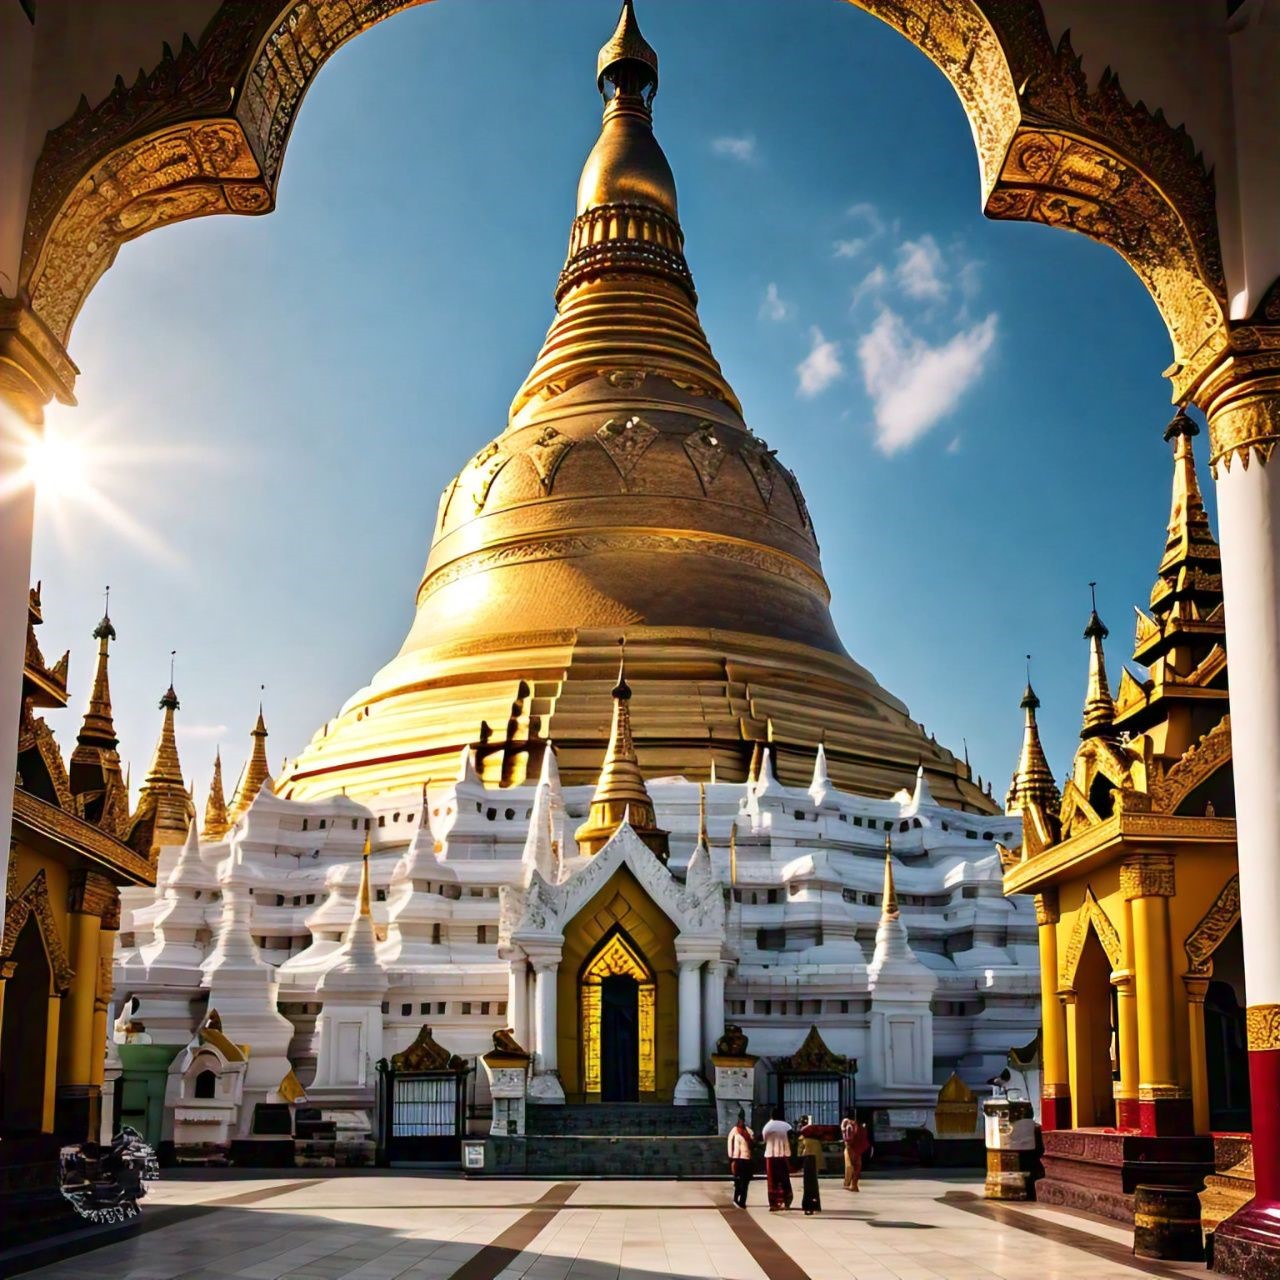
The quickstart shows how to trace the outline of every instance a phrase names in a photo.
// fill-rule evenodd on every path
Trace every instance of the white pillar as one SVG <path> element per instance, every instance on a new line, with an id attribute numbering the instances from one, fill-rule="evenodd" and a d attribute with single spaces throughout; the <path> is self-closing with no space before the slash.
<path id="1" fill-rule="evenodd" d="M 680 1075 L 697 1074 L 701 1069 L 701 982 L 700 973 L 701 961 L 693 960 L 680 961 L 678 995 L 678 1063 Z"/>
<path id="2" fill-rule="evenodd" d="M 555 1073 L 558 1069 L 557 1044 L 557 993 L 558 961 L 539 958 L 534 961 L 536 990 L 535 997 L 535 1033 L 537 1049 L 537 1070 L 542 1073 Z"/>
<path id="3" fill-rule="evenodd" d="M 708 961 L 704 970 L 702 1000 L 703 1030 L 703 1060 L 707 1061 L 716 1050 L 716 1044 L 723 1035 L 725 1026 L 725 980 L 727 965 L 722 961 Z"/>
<path id="4" fill-rule="evenodd" d="M 8 438 L 12 429 L 5 422 L 5 437 L 0 446 L 0 779 L 9 780 L 0 787 L 0 906 L 6 891 L 12 823 L 12 780 L 16 773 L 17 740 L 27 629 L 27 611 L 34 514 L 34 489 L 29 483 L 16 487 L 12 493 L 5 491 L 23 464 L 23 458 Z M 0 414 L 10 415 L 12 411 L 0 406 Z"/>
<path id="5" fill-rule="evenodd" d="M 529 1035 L 530 1026 L 529 1021 L 528 973 L 526 960 L 523 956 L 509 960 L 508 1019 L 514 1038 L 524 1050 L 530 1050 Z"/>
<path id="6" fill-rule="evenodd" d="M 1251 1214 L 1273 1234 L 1280 1225 L 1280 1154 L 1275 1117 L 1280 1101 L 1280 951 L 1275 932 L 1280 913 L 1280 543 L 1280 455 L 1265 461 L 1256 454 L 1247 470 L 1238 454 L 1229 467 L 1218 465 L 1218 501 L 1231 689 L 1231 726 L 1251 1085 L 1254 1102 L 1254 1150 L 1255 1198 L 1248 1209 L 1222 1225 L 1222 1237 L 1229 1249 L 1237 1219 Z"/>

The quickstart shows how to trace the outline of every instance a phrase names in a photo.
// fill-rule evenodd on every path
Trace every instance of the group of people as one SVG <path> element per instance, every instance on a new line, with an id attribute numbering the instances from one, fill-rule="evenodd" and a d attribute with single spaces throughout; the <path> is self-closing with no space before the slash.
<path id="1" fill-rule="evenodd" d="M 781 1106 L 773 1108 L 771 1119 L 761 1129 L 769 1208 L 771 1212 L 792 1208 L 794 1198 L 791 1179 L 793 1158 L 799 1158 L 802 1175 L 802 1209 L 807 1216 L 821 1211 L 819 1174 L 824 1142 L 836 1140 L 835 1126 L 815 1125 L 809 1115 L 802 1116 L 796 1129 L 786 1121 Z M 748 1189 L 752 1178 L 752 1160 L 755 1137 L 743 1113 L 739 1112 L 738 1122 L 729 1134 L 727 1148 L 734 1187 L 733 1200 L 737 1207 L 746 1209 Z M 863 1158 L 871 1147 L 867 1130 L 851 1108 L 838 1128 L 844 1154 L 844 1189 L 857 1193 Z M 795 1157 L 792 1151 L 792 1132 L 797 1139 Z"/>

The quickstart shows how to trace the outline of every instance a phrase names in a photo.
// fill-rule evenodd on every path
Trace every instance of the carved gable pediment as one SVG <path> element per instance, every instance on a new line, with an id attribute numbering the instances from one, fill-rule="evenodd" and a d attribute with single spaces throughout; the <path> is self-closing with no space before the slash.
<path id="1" fill-rule="evenodd" d="M 1101 819 L 1077 784 L 1074 779 L 1069 779 L 1064 788 L 1060 816 L 1062 839 L 1065 840 L 1085 829 L 1098 825 Z"/>
<path id="2" fill-rule="evenodd" d="M 1181 803 L 1198 787 L 1231 761 L 1232 751 L 1230 716 L 1226 715 L 1165 772 L 1156 777 L 1149 789 L 1154 811 L 1173 815 Z"/>
<path id="3" fill-rule="evenodd" d="M 5 910 L 3 940 L 0 944 L 0 960 L 8 961 L 27 922 L 33 915 L 40 933 L 52 975 L 53 989 L 62 996 L 69 990 L 74 976 L 50 900 L 45 870 L 41 868 L 20 894 L 9 896 Z"/>
<path id="4" fill-rule="evenodd" d="M 535 871 L 526 890 L 503 886 L 499 934 L 500 945 L 507 946 L 513 941 L 563 937 L 564 928 L 620 868 L 626 867 L 644 891 L 683 935 L 723 942 L 726 909 L 721 885 L 709 876 L 695 876 L 693 885 L 682 884 L 640 839 L 630 825 L 623 825 L 593 858 L 561 884 L 552 886 Z"/>
<path id="5" fill-rule="evenodd" d="M 1063 957 L 1059 979 L 1060 989 L 1073 990 L 1083 949 L 1091 928 L 1095 933 L 1113 970 L 1123 968 L 1123 946 L 1118 932 L 1089 886 L 1085 891 L 1084 898 L 1075 918 L 1074 926 Z"/>

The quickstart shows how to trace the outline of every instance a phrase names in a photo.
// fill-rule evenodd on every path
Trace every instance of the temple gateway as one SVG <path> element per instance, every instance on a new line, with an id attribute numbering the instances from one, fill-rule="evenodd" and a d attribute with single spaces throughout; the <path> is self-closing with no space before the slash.
<path id="1" fill-rule="evenodd" d="M 976 1138 L 975 1092 L 1040 1025 L 1036 917 L 1029 897 L 1003 897 L 998 846 L 1017 847 L 1022 827 L 842 646 L 834 628 L 813 525 L 797 478 L 748 425 L 699 323 L 671 170 L 651 128 L 659 65 L 627 4 L 597 63 L 604 123 L 582 173 L 553 325 L 501 431 L 444 490 L 412 628 L 399 653 L 273 779 L 262 717 L 230 807 L 216 775 L 202 822 L 157 829 L 157 888 L 126 890 L 116 964 L 121 1117 L 187 1160 L 456 1160 L 465 1134 L 488 1136 L 477 1167 L 552 1172 L 606 1171 L 591 1135 L 663 1134 L 661 1173 L 721 1168 L 716 1134 L 738 1114 L 778 1101 L 833 1124 L 850 1104 L 866 1110 L 883 1143 Z M 170 695 L 144 803 L 184 794 Z"/>

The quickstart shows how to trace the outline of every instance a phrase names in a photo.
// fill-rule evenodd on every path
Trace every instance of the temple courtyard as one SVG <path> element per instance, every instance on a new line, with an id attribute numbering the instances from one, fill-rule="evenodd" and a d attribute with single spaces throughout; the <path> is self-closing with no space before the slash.
<path id="1" fill-rule="evenodd" d="M 592 1280 L 724 1277 L 739 1280 L 1002 1280 L 1204 1275 L 1204 1267 L 1146 1261 L 1131 1256 L 1131 1230 L 1033 1204 L 1000 1204 L 982 1200 L 982 1183 L 974 1174 L 898 1174 L 867 1179 L 860 1194 L 846 1193 L 836 1180 L 823 1180 L 823 1214 L 768 1213 L 762 1180 L 756 1180 L 747 1212 L 733 1208 L 728 1181 L 481 1181 L 406 1173 L 314 1177 L 212 1177 L 205 1173 L 153 1183 L 139 1235 L 25 1274 L 43 1280 L 80 1280 L 88 1273 L 120 1280 L 394 1280 Z"/>

